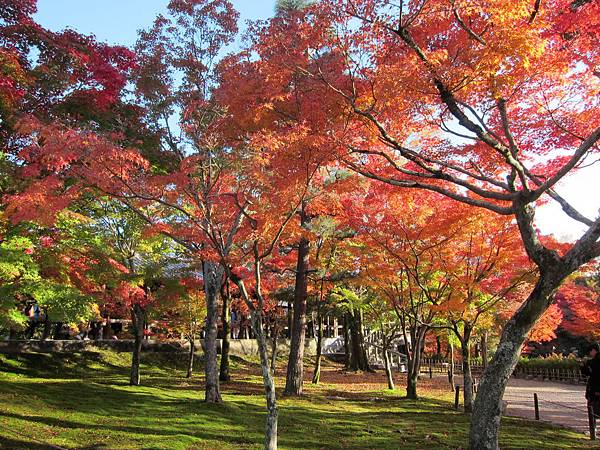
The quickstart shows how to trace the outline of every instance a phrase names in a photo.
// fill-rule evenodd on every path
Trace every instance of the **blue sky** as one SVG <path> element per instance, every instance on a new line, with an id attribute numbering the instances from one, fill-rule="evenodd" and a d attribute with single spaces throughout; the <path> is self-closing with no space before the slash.
<path id="1" fill-rule="evenodd" d="M 111 44 L 118 44 L 131 46 L 135 43 L 137 30 L 150 26 L 157 14 L 165 11 L 168 0 L 38 0 L 38 12 L 35 17 L 40 24 L 54 31 L 59 31 L 68 27 L 85 34 L 94 34 L 99 41 L 105 41 Z M 248 20 L 268 18 L 273 15 L 275 0 L 233 0 L 232 2 L 241 15 L 241 22 Z"/>

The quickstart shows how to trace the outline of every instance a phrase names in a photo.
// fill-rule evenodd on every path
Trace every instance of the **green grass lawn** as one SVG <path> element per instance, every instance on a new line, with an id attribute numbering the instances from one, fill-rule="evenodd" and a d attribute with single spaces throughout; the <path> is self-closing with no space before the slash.
<path id="1" fill-rule="evenodd" d="M 23 449 L 48 449 L 51 445 L 72 449 L 261 449 L 265 412 L 258 367 L 255 362 L 235 358 L 232 365 L 233 381 L 223 386 L 224 404 L 212 405 L 202 403 L 203 391 L 201 374 L 191 381 L 184 378 L 185 355 L 144 354 L 142 387 L 131 387 L 127 385 L 129 355 L 103 351 L 64 355 L 35 354 L 16 356 L 0 355 L 0 448 Z M 449 400 L 452 394 L 426 390 L 424 399 L 416 402 L 403 399 L 404 390 L 385 392 L 381 374 L 343 375 L 337 366 L 328 364 L 323 374 L 324 383 L 317 387 L 308 386 L 306 395 L 300 399 L 280 399 L 279 448 L 310 449 L 466 449 L 468 419 L 464 414 L 452 411 Z M 508 449 L 573 449 L 594 448 L 588 438 L 577 433 L 519 419 L 507 418 L 503 421 L 501 447 Z"/>

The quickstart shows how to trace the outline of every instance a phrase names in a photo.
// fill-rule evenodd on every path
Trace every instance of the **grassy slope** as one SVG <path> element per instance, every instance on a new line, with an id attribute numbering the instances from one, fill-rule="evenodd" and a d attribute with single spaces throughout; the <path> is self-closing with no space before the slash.
<path id="1" fill-rule="evenodd" d="M 184 379 L 185 356 L 145 355 L 143 387 L 127 386 L 129 355 L 99 351 L 66 356 L 37 354 L 17 357 L 0 356 L 0 448 L 20 448 L 47 449 L 46 445 L 36 443 L 29 437 L 69 449 L 220 449 L 261 448 L 264 414 L 263 400 L 258 368 L 253 362 L 236 359 L 233 364 L 234 381 L 224 387 L 224 403 L 220 405 L 203 404 L 201 378 L 191 381 Z M 451 410 L 449 401 L 452 394 L 426 386 L 425 394 L 441 399 L 425 398 L 417 402 L 401 399 L 401 391 L 385 392 L 381 374 L 342 375 L 335 366 L 327 366 L 323 374 L 324 383 L 318 387 L 309 386 L 303 399 L 284 399 L 280 401 L 279 448 L 313 449 L 324 448 L 363 449 L 374 448 L 397 449 L 449 449 L 466 448 L 468 418 Z M 503 423 L 501 448 L 558 449 L 591 448 L 591 442 L 577 433 L 507 417 Z"/>

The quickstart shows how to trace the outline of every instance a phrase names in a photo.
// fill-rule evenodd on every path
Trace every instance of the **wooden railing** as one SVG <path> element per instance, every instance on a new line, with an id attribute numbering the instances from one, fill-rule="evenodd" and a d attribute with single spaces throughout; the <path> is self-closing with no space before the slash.
<path id="1" fill-rule="evenodd" d="M 546 380 L 552 381 L 569 382 L 576 384 L 585 384 L 587 380 L 587 376 L 583 376 L 578 368 L 549 368 L 529 367 L 518 364 L 514 371 L 513 375 L 517 378 L 522 378 Z"/>

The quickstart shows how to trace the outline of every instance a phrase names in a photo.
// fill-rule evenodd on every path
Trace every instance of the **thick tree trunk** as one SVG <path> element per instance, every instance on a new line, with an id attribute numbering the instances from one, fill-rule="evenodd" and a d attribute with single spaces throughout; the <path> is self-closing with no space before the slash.
<path id="1" fill-rule="evenodd" d="M 470 348 L 468 338 L 465 337 L 461 342 L 462 363 L 463 375 L 463 387 L 464 409 L 465 413 L 471 413 L 473 406 L 473 385 L 471 369 L 470 358 Z"/>
<path id="2" fill-rule="evenodd" d="M 140 383 L 140 372 L 139 368 L 140 364 L 140 358 L 142 347 L 144 324 L 144 309 L 138 304 L 134 304 L 131 309 L 131 318 L 133 327 L 134 341 L 134 346 L 132 355 L 132 359 L 130 379 L 130 385 L 138 386 Z"/>
<path id="3" fill-rule="evenodd" d="M 195 341 L 193 337 L 189 339 L 190 347 L 188 357 L 188 365 L 186 377 L 191 379 L 193 372 L 194 357 L 195 351 Z"/>
<path id="4" fill-rule="evenodd" d="M 427 331 L 427 327 L 416 327 L 411 330 L 411 334 L 412 350 L 409 354 L 407 380 L 407 398 L 414 400 L 418 399 L 417 388 L 420 371 L 422 351 L 424 341 Z"/>
<path id="5" fill-rule="evenodd" d="M 388 386 L 388 389 L 393 390 L 395 389 L 394 381 L 393 380 L 392 371 L 389 352 L 387 351 L 388 350 L 384 351 L 384 356 L 385 368 Z"/>
<path id="6" fill-rule="evenodd" d="M 219 372 L 217 362 L 217 333 L 218 329 L 217 325 L 218 313 L 218 296 L 223 276 L 223 270 L 221 266 L 212 262 L 203 262 L 203 271 L 205 291 L 207 314 L 206 320 L 204 346 L 205 362 L 205 401 L 211 403 L 218 403 L 222 401 L 220 392 L 219 379 Z"/>
<path id="7" fill-rule="evenodd" d="M 413 373 L 409 373 L 408 375 L 407 373 L 407 396 L 406 394 L 407 399 L 416 400 L 418 399 L 417 389 L 418 381 L 418 375 L 417 375 Z"/>
<path id="8" fill-rule="evenodd" d="M 507 383 L 517 362 L 522 347 L 531 329 L 551 303 L 551 296 L 554 291 L 568 274 L 546 273 L 542 272 L 539 279 L 527 300 L 512 317 L 505 326 L 497 350 L 482 377 L 474 404 L 471 420 L 470 441 L 470 448 L 474 450 L 498 450 L 498 434 L 500 426 L 502 409 L 502 400 Z"/>
<path id="9" fill-rule="evenodd" d="M 312 381 L 313 384 L 318 384 L 320 380 L 321 361 L 322 355 L 323 326 L 323 320 L 319 311 L 317 320 L 318 328 L 317 332 L 316 355 L 315 366 Z"/>
<path id="10" fill-rule="evenodd" d="M 361 328 L 360 312 L 356 310 L 351 314 L 347 315 L 349 324 L 350 344 L 350 362 L 349 366 L 350 370 L 360 370 L 367 371 L 369 368 L 366 353 L 364 346 L 364 338 L 362 337 Z"/>
<path id="11" fill-rule="evenodd" d="M 305 342 L 306 326 L 307 295 L 310 243 L 306 238 L 302 237 L 299 242 L 294 295 L 293 322 L 292 333 L 284 394 L 290 396 L 297 396 L 302 394 L 304 369 L 303 362 Z M 306 221 L 304 213 L 302 213 L 302 226 Z"/>
<path id="12" fill-rule="evenodd" d="M 228 382 L 230 379 L 230 335 L 231 331 L 230 322 L 230 300 L 229 281 L 226 281 L 224 292 L 222 292 L 222 311 L 221 318 L 222 320 L 223 332 L 221 350 L 221 355 L 219 375 L 219 380 L 222 382 Z"/>

